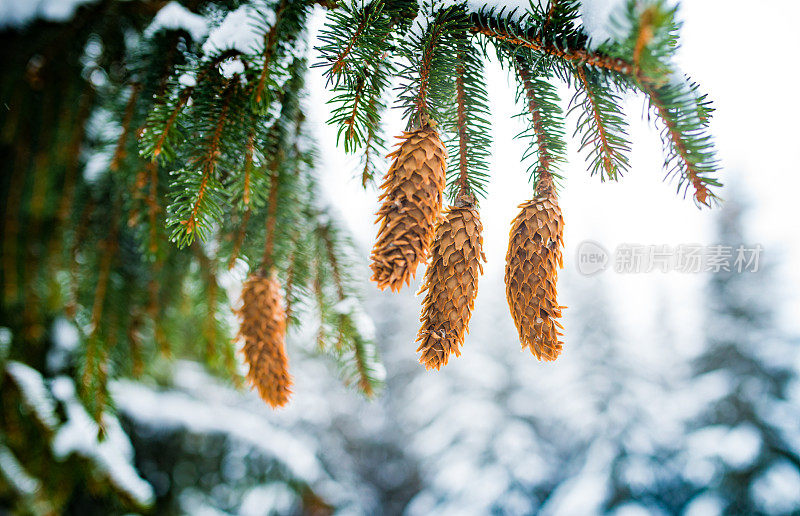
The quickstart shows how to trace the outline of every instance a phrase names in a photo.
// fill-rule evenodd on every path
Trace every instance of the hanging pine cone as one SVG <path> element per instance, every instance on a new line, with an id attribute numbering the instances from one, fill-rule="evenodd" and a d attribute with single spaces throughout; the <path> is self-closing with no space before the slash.
<path id="1" fill-rule="evenodd" d="M 242 305 L 237 314 L 241 319 L 241 323 L 238 336 L 244 343 L 242 351 L 249 366 L 247 379 L 258 391 L 259 395 L 274 408 L 285 405 L 288 401 L 291 391 L 292 379 L 288 372 L 288 362 L 285 350 L 286 315 L 283 307 L 279 281 L 274 277 L 266 277 L 262 271 L 251 275 L 243 286 L 242 297 Z"/>
<path id="2" fill-rule="evenodd" d="M 561 352 L 563 343 L 560 339 L 562 326 L 557 319 L 561 317 L 561 309 L 556 300 L 557 269 L 563 266 L 561 249 L 564 223 L 550 174 L 542 173 L 537 184 L 535 198 L 520 205 L 522 210 L 512 223 L 505 272 L 507 300 L 523 346 L 527 346 L 538 359 L 555 360 Z"/>
<path id="3" fill-rule="evenodd" d="M 422 128 L 404 133 L 398 148 L 388 156 L 394 160 L 381 187 L 384 191 L 379 198 L 383 203 L 377 214 L 377 220 L 380 224 L 377 239 L 371 255 L 372 280 L 382 289 L 388 287 L 397 292 L 404 284 L 408 284 L 415 273 L 417 265 L 426 258 L 434 232 L 434 228 L 442 208 L 442 194 L 445 184 L 446 150 L 436 130 L 426 123 Z"/>
<path id="4" fill-rule="evenodd" d="M 459 356 L 477 293 L 478 276 L 483 273 L 483 264 L 486 260 L 483 250 L 482 225 L 477 211 L 469 201 L 460 207 L 452 206 L 448 209 L 444 218 L 437 226 L 431 252 L 431 262 L 426 271 L 425 280 L 420 292 L 427 291 L 423 306 L 421 318 L 422 326 L 416 339 L 420 344 L 417 350 L 423 352 L 419 361 L 429 369 L 438 369 L 447 364 L 450 353 Z"/>

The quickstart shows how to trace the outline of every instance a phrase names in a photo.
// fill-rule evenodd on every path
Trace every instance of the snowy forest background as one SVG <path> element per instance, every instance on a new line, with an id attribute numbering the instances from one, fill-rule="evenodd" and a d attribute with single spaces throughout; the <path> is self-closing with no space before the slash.
<path id="1" fill-rule="evenodd" d="M 502 271 L 508 221 L 529 192 L 520 159 L 523 144 L 511 140 L 518 128 L 507 122 L 514 111 L 513 92 L 500 68 L 489 64 L 489 94 L 496 103 L 492 185 L 482 206 L 488 261 L 464 353 L 439 372 L 425 372 L 413 354 L 420 301 L 409 288 L 398 295 L 382 294 L 364 281 L 368 309 L 387 373 L 386 387 L 372 402 L 343 387 L 322 361 L 304 356 L 292 342 L 310 338 L 313 331 L 290 333 L 288 349 L 297 389 L 289 408 L 271 412 L 254 394 L 241 392 L 204 372 L 200 365 L 182 360 L 150 382 L 116 381 L 111 389 L 118 411 L 105 441 L 97 443 L 95 425 L 77 402 L 72 381 L 61 373 L 68 368 L 78 338 L 66 320 L 57 320 L 52 330 L 57 345 L 47 358 L 48 380 L 23 364 L 7 362 L 2 403 L 22 403 L 46 429 L 57 405 L 67 412 L 68 423 L 52 429 L 54 452 L 86 473 L 86 497 L 73 499 L 69 509 L 81 514 L 115 512 L 117 508 L 97 505 L 97 491 L 110 490 L 150 507 L 157 514 L 567 514 L 800 514 L 800 368 L 798 310 L 799 207 L 792 200 L 798 184 L 796 138 L 789 125 L 800 116 L 797 105 L 784 105 L 790 93 L 777 56 L 756 54 L 741 36 L 746 30 L 750 41 L 787 33 L 793 16 L 775 17 L 764 14 L 789 5 L 775 1 L 754 13 L 751 3 L 685 0 L 680 13 L 685 21 L 680 63 L 709 90 L 717 110 L 712 126 L 723 160 L 726 204 L 721 210 L 699 211 L 661 184 L 659 138 L 640 119 L 641 99 L 629 99 L 633 135 L 632 172 L 619 185 L 590 181 L 573 147 L 561 201 L 567 224 L 565 266 L 558 285 L 565 309 L 565 353 L 554 363 L 540 363 L 521 351 L 504 297 Z M 611 270 L 589 278 L 576 272 L 575 255 L 578 243 L 591 238 L 612 250 L 618 243 L 763 245 L 760 272 L 616 274 Z M 324 80 L 312 71 L 308 104 L 313 107 L 325 188 L 366 255 L 374 232 L 375 193 L 361 191 L 353 172 L 358 164 L 335 147 L 335 132 L 326 126 Z M 5 487 L 36 497 L 36 481 L 22 475 L 0 442 L 0 467 Z M 234 274 L 225 279 L 232 291 L 243 278 Z M 752 71 L 737 68 L 743 55 Z M 395 134 L 402 124 L 400 118 L 386 133 Z M 6 339 L 0 327 L 0 349 Z"/>

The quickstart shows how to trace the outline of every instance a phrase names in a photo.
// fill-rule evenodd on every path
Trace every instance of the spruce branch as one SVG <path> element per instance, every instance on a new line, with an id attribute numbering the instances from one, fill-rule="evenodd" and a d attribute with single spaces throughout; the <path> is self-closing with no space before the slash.
<path id="1" fill-rule="evenodd" d="M 712 140 L 707 131 L 710 108 L 705 96 L 698 93 L 697 85 L 673 71 L 668 61 L 677 46 L 677 34 L 680 24 L 675 20 L 677 7 L 668 7 L 664 0 L 658 0 L 641 5 L 633 0 L 629 0 L 626 5 L 625 16 L 633 29 L 627 38 L 619 44 L 617 52 L 630 52 L 634 65 L 636 86 L 646 94 L 650 111 L 662 122 L 661 137 L 666 156 L 664 166 L 667 178 L 678 176 L 677 190 L 685 195 L 690 185 L 695 189 L 693 196 L 697 204 L 709 206 L 717 197 L 710 187 L 722 185 L 714 176 L 718 167 Z"/>
<path id="2" fill-rule="evenodd" d="M 115 149 L 109 168 L 112 172 L 118 170 L 121 161 L 125 156 L 125 148 L 128 139 L 130 127 L 135 111 L 137 100 L 142 87 L 141 83 L 132 83 L 131 90 L 124 112 L 122 123 L 122 129 L 119 137 L 117 141 Z"/>
<path id="3" fill-rule="evenodd" d="M 346 153 L 364 147 L 361 183 L 365 186 L 373 177 L 374 158 L 383 152 L 385 144 L 379 133 L 381 114 L 385 106 L 382 100 L 393 69 L 391 59 L 392 31 L 397 25 L 397 17 L 385 11 L 385 1 L 376 1 L 360 7 L 346 3 L 330 15 L 320 37 L 323 44 L 317 48 L 322 58 L 312 67 L 325 67 L 324 75 L 328 84 L 336 94 L 330 102 L 336 106 L 328 123 L 338 125 L 337 144 L 341 139 Z"/>
<path id="4" fill-rule="evenodd" d="M 315 49 L 320 53 L 320 61 L 312 66 L 325 68 L 323 73 L 329 86 L 333 86 L 334 90 L 353 82 L 355 78 L 362 76 L 368 71 L 378 69 L 390 48 L 392 31 L 396 26 L 398 19 L 385 11 L 386 4 L 385 0 L 377 0 L 361 7 L 349 2 L 342 3 L 339 8 L 329 13 L 327 22 L 318 39 L 323 43 Z"/>
<path id="5" fill-rule="evenodd" d="M 620 107 L 622 99 L 612 91 L 610 86 L 600 83 L 600 78 L 583 67 L 575 67 L 575 73 L 577 90 L 570 103 L 571 107 L 570 111 L 579 110 L 579 114 L 574 135 L 581 133 L 580 150 L 588 149 L 591 165 L 591 174 L 600 173 L 601 180 L 617 180 L 620 175 L 628 170 L 629 164 L 627 154 L 630 150 L 630 145 L 627 139 L 627 125 Z"/>
<path id="6" fill-rule="evenodd" d="M 76 119 L 66 151 L 66 168 L 64 174 L 64 178 L 56 215 L 55 230 L 60 229 L 67 220 L 73 207 L 74 197 L 80 164 L 80 152 L 85 133 L 86 126 L 92 111 L 92 106 L 97 92 L 89 85 L 80 97 L 80 103 L 76 115 Z M 61 240 L 57 237 L 52 240 L 49 252 L 50 256 L 57 256 L 61 254 Z"/>
<path id="7" fill-rule="evenodd" d="M 693 197 L 698 204 L 709 206 L 718 200 L 717 195 L 709 188 L 713 186 L 722 186 L 720 182 L 712 176 L 717 170 L 717 162 L 710 136 L 705 131 L 707 122 L 700 118 L 702 113 L 698 109 L 698 97 L 695 89 L 683 83 L 669 83 L 659 88 L 643 84 L 640 86 L 647 95 L 650 109 L 656 114 L 663 124 L 661 132 L 662 140 L 667 155 L 664 165 L 667 177 L 679 176 L 677 188 L 685 193 L 690 185 L 694 188 Z"/>
<path id="8" fill-rule="evenodd" d="M 111 224 L 106 237 L 101 244 L 102 254 L 99 265 L 97 281 L 95 289 L 88 335 L 86 344 L 85 361 L 81 378 L 81 392 L 91 408 L 91 413 L 101 432 L 104 432 L 102 415 L 107 399 L 107 388 L 108 358 L 107 347 L 111 345 L 108 338 L 101 340 L 101 330 L 104 320 L 104 310 L 106 305 L 109 282 L 113 263 L 117 256 L 119 248 L 118 240 L 120 204 L 122 200 L 114 199 Z M 107 326 L 113 328 L 112 324 Z"/>
<path id="9" fill-rule="evenodd" d="M 458 43 L 457 63 L 455 71 L 455 117 L 444 126 L 454 136 L 448 143 L 448 153 L 450 157 L 448 184 L 448 193 L 453 202 L 465 196 L 472 198 L 485 196 L 489 169 L 488 165 L 491 142 L 489 120 L 488 96 L 485 85 L 483 61 L 479 52 L 465 33 Z"/>
<path id="10" fill-rule="evenodd" d="M 149 244 L 148 249 L 151 254 L 156 254 L 158 251 L 158 233 L 157 214 L 162 210 L 159 200 L 158 189 L 159 175 L 158 164 L 152 161 L 146 166 L 149 173 L 149 188 L 146 201 L 147 202 L 149 226 Z"/>
<path id="11" fill-rule="evenodd" d="M 165 149 L 165 145 L 167 151 L 165 159 L 170 160 L 174 155 L 173 146 L 173 142 L 177 143 L 180 138 L 179 134 L 174 132 L 176 120 L 189 99 L 193 88 L 186 88 L 177 98 L 169 112 L 168 116 L 154 144 L 152 151 L 144 151 L 148 154 L 152 156 L 152 160 L 158 158 Z M 152 112 L 155 116 L 158 112 L 158 106 Z"/>
<path id="12" fill-rule="evenodd" d="M 168 207 L 171 214 L 167 225 L 174 227 L 170 238 L 181 247 L 191 244 L 196 235 L 204 240 L 212 220 L 221 218 L 220 202 L 223 188 L 217 177 L 217 169 L 221 159 L 223 130 L 229 121 L 228 117 L 234 92 L 239 87 L 238 73 L 227 81 L 223 91 L 221 104 L 215 112 L 215 116 L 206 140 L 201 146 L 201 152 L 189 161 L 189 167 L 197 167 L 196 170 L 183 170 L 175 173 L 177 177 L 173 184 L 173 203 Z"/>
<path id="13" fill-rule="evenodd" d="M 251 209 L 249 205 L 242 215 L 234 239 L 233 247 L 228 262 L 228 270 L 232 270 L 236 263 L 236 261 L 240 255 L 242 246 L 246 235 L 248 223 L 251 215 Z"/>
<path id="14" fill-rule="evenodd" d="M 289 324 L 293 324 L 296 322 L 294 316 L 294 309 L 295 305 L 294 301 L 295 293 L 295 257 L 296 251 L 292 251 L 288 257 L 286 273 L 285 275 L 286 279 L 284 288 L 287 320 Z"/>
<path id="15" fill-rule="evenodd" d="M 249 207 L 251 195 L 251 185 L 252 177 L 253 159 L 255 140 L 255 128 L 252 128 L 250 132 L 246 143 L 244 168 L 243 173 L 244 177 L 243 182 L 243 188 L 242 201 L 245 206 Z"/>
<path id="16" fill-rule="evenodd" d="M 368 121 L 366 137 L 364 141 L 364 151 L 362 157 L 362 187 L 366 187 L 368 183 L 373 182 L 376 168 L 375 159 L 381 155 L 386 146 L 385 141 L 380 132 L 380 112 L 385 107 L 380 99 L 380 95 L 377 92 L 371 96 L 366 112 Z"/>
<path id="17" fill-rule="evenodd" d="M 261 264 L 261 268 L 266 272 L 270 271 L 274 264 L 275 230 L 278 200 L 278 192 L 280 181 L 279 161 L 282 157 L 275 155 L 269 166 L 269 174 L 270 180 L 269 191 L 269 195 L 267 203 L 267 211 L 265 224 L 266 232 L 264 248 Z"/>
<path id="18" fill-rule="evenodd" d="M 468 143 L 467 139 L 465 97 L 464 79 L 465 69 L 463 62 L 463 54 L 459 54 L 459 64 L 456 70 L 456 81 L 458 118 L 457 122 L 458 128 L 459 158 L 458 197 L 466 196 L 469 189 L 468 182 L 467 159 L 467 149 Z"/>
<path id="19" fill-rule="evenodd" d="M 145 124 L 139 135 L 140 154 L 146 159 L 155 160 L 159 158 L 165 163 L 175 159 L 180 146 L 184 141 L 180 128 L 180 118 L 196 91 L 201 91 L 207 86 L 206 82 L 215 72 L 219 64 L 229 59 L 240 57 L 243 53 L 234 49 L 227 49 L 208 59 L 200 61 L 193 71 L 191 66 L 187 66 L 185 70 L 178 70 L 187 73 L 195 71 L 194 85 L 184 86 L 176 80 L 171 84 L 172 90 L 158 96 L 146 119 Z"/>
<path id="20" fill-rule="evenodd" d="M 262 106 L 262 99 L 271 61 L 278 35 L 278 28 L 287 5 L 287 0 L 281 0 L 274 11 L 275 21 L 267 32 L 264 37 L 263 62 L 257 83 L 253 93 L 253 98 L 254 106 Z"/>
<path id="21" fill-rule="evenodd" d="M 361 311 L 359 302 L 346 271 L 352 268 L 352 264 L 344 263 L 349 261 L 341 248 L 341 244 L 350 244 L 348 240 L 339 234 L 339 229 L 327 218 L 320 220 L 320 213 L 317 218 L 320 222 L 316 226 L 315 233 L 320 254 L 326 258 L 316 260 L 316 269 L 315 288 L 322 318 L 320 329 L 320 344 L 336 358 L 344 375 L 346 383 L 354 382 L 365 396 L 372 396 L 381 383 L 381 374 L 377 359 L 377 352 L 368 335 L 364 334 L 356 319 L 366 317 Z M 336 328 L 336 333 L 332 347 L 323 345 L 327 338 L 325 330 L 329 327 Z M 326 277 L 333 286 L 333 295 L 330 303 L 322 286 L 326 281 Z"/>
<path id="22" fill-rule="evenodd" d="M 399 101 L 404 110 L 404 118 L 409 121 L 409 126 L 419 127 L 429 120 L 438 122 L 450 119 L 454 92 L 453 81 L 455 69 L 457 64 L 455 58 L 458 48 L 458 39 L 464 16 L 460 6 L 453 6 L 437 10 L 434 1 L 426 1 L 421 8 L 428 16 L 428 27 L 412 27 L 408 36 L 408 42 L 399 48 L 404 60 L 398 74 L 406 80 L 399 89 Z"/>
<path id="23" fill-rule="evenodd" d="M 572 48 L 568 47 L 560 48 L 554 45 L 543 43 L 539 37 L 528 37 L 515 32 L 513 28 L 506 26 L 505 30 L 497 27 L 492 24 L 473 27 L 469 30 L 476 34 L 480 34 L 500 43 L 508 44 L 514 47 L 520 47 L 527 48 L 547 56 L 557 58 L 568 63 L 587 65 L 629 76 L 633 71 L 632 65 L 623 59 L 602 54 L 598 52 L 592 52 L 583 48 Z"/>
<path id="24" fill-rule="evenodd" d="M 518 90 L 518 99 L 524 99 L 526 104 L 529 127 L 517 137 L 529 137 L 530 143 L 529 148 L 523 156 L 524 160 L 536 155 L 536 162 L 530 166 L 531 180 L 533 184 L 538 184 L 540 176 L 553 176 L 561 178 L 557 170 L 558 165 L 565 160 L 566 145 L 564 139 L 563 119 L 558 97 L 555 87 L 535 72 L 529 65 L 529 59 L 521 52 L 513 56 L 515 69 L 520 80 L 520 86 Z"/>

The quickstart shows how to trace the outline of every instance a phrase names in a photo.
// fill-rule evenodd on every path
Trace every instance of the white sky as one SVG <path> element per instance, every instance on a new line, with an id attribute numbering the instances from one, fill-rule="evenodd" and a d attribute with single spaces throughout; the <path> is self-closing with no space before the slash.
<path id="1" fill-rule="evenodd" d="M 709 93 L 716 109 L 711 128 L 723 166 L 722 181 L 750 194 L 752 203 L 747 243 L 762 243 L 765 257 L 779 255 L 782 264 L 776 278 L 780 291 L 775 304 L 783 309 L 784 324 L 798 331 L 800 325 L 793 316 L 800 312 L 799 296 L 800 274 L 794 264 L 800 260 L 800 207 L 794 199 L 800 187 L 800 109 L 795 98 L 797 72 L 790 53 L 796 44 L 796 24 L 800 17 L 800 1 L 684 0 L 679 15 L 685 21 L 677 64 Z M 642 98 L 629 98 L 626 108 L 631 124 L 631 171 L 618 183 L 601 183 L 597 177 L 591 177 L 574 141 L 569 142 L 569 163 L 564 169 L 566 180 L 559 196 L 566 223 L 565 276 L 574 290 L 590 281 L 576 273 L 575 254 L 578 244 L 585 239 L 595 240 L 611 251 L 620 243 L 656 244 L 713 243 L 711 209 L 698 210 L 690 199 L 675 195 L 675 185 L 662 182 L 663 153 L 657 132 L 642 119 Z M 525 144 L 512 138 L 522 127 L 512 117 L 516 112 L 513 84 L 495 62 L 486 70 L 494 133 L 489 196 L 481 204 L 488 268 L 481 282 L 482 293 L 490 283 L 500 289 L 510 221 L 517 214 L 517 205 L 530 197 L 531 191 L 521 159 Z M 667 315 L 677 324 L 677 341 L 695 341 L 702 314 L 698 294 L 707 276 L 675 273 L 619 274 L 610 270 L 602 273 L 612 292 L 615 305 L 629 336 L 646 338 L 656 319 Z M 323 183 L 367 255 L 376 231 L 373 224 L 378 199 L 374 189 L 360 189 L 358 156 L 348 156 L 335 146 L 336 130 L 323 124 L 329 113 L 324 101 L 330 98 L 317 69 L 312 69 L 310 105 L 318 106 L 311 113 L 312 123 L 318 124 Z M 387 117 L 386 134 L 399 134 L 404 125 L 396 109 Z M 559 301 L 569 307 L 571 290 L 563 291 Z M 672 314 L 658 314 L 666 297 Z M 575 119 L 567 121 L 567 135 L 572 135 Z M 564 89 L 562 96 L 565 104 L 572 95 Z M 481 309 L 483 295 L 479 297 L 475 311 Z"/>

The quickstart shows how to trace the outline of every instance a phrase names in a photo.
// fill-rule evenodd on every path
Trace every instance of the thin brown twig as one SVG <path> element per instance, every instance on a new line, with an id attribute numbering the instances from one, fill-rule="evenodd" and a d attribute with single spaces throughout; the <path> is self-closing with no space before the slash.
<path id="1" fill-rule="evenodd" d="M 466 127 L 466 109 L 465 104 L 466 98 L 464 82 L 465 67 L 463 53 L 459 52 L 458 57 L 458 64 L 456 68 L 457 117 L 459 144 L 459 178 L 458 183 L 459 187 L 458 198 L 464 196 L 469 192 L 468 175 L 467 148 L 468 138 Z"/>
<path id="2" fill-rule="evenodd" d="M 559 0 L 550 0 L 549 4 L 549 8 L 545 19 L 543 24 L 542 33 L 546 33 L 552 20 L 555 10 Z"/>
<path id="3" fill-rule="evenodd" d="M 193 204 L 191 213 L 189 217 L 179 223 L 185 226 L 188 233 L 193 232 L 196 227 L 199 209 L 207 188 L 208 182 L 214 173 L 216 166 L 216 160 L 218 156 L 221 137 L 224 126 L 227 121 L 227 116 L 230 106 L 231 95 L 233 91 L 233 87 L 238 81 L 238 75 L 234 75 L 229 81 L 224 97 L 220 114 L 215 126 L 215 129 L 210 142 L 206 151 L 201 159 L 205 160 L 203 167 L 202 179 L 200 185 L 197 196 Z"/>
<path id="4" fill-rule="evenodd" d="M 268 273 L 274 264 L 274 237 L 276 222 L 278 196 L 279 176 L 279 163 L 282 156 L 274 156 L 270 166 L 270 189 L 268 198 L 268 202 L 266 222 L 266 231 L 264 252 L 261 263 L 261 267 Z"/>
<path id="5" fill-rule="evenodd" d="M 631 75 L 633 71 L 633 66 L 625 60 L 597 53 L 593 53 L 583 49 L 561 49 L 551 45 L 544 44 L 537 38 L 527 40 L 519 38 L 498 30 L 485 27 L 471 27 L 470 31 L 491 38 L 527 48 L 572 62 L 582 63 L 599 68 L 615 71 L 622 74 Z"/>
<path id="6" fill-rule="evenodd" d="M 246 233 L 247 225 L 252 212 L 249 206 L 244 212 L 237 231 L 228 265 L 228 269 L 231 270 L 234 266 L 239 256 Z"/>
<path id="7" fill-rule="evenodd" d="M 121 160 L 125 158 L 126 154 L 125 146 L 127 142 L 131 124 L 135 111 L 136 102 L 142 87 L 140 83 L 133 83 L 131 86 L 131 92 L 126 105 L 122 122 L 122 130 L 117 142 L 113 156 L 108 169 L 114 171 L 118 170 Z"/>
<path id="8" fill-rule="evenodd" d="M 434 33 L 430 37 L 427 45 L 423 51 L 421 63 L 419 87 L 415 103 L 417 112 L 421 114 L 427 112 L 427 102 L 428 90 L 430 82 L 430 76 L 434 47 L 443 29 L 437 25 Z"/>
<path id="9" fill-rule="evenodd" d="M 343 62 L 354 46 L 357 39 L 360 35 L 366 25 L 367 20 L 366 15 L 359 23 L 347 46 L 344 48 L 331 68 L 331 74 L 338 74 L 344 66 L 345 62 Z"/>
<path id="10" fill-rule="evenodd" d="M 155 161 L 148 164 L 149 178 L 149 190 L 147 200 L 149 228 L 149 251 L 154 254 L 158 252 L 158 235 L 157 214 L 160 210 L 160 206 L 158 202 L 158 165 Z"/>
<path id="11" fill-rule="evenodd" d="M 261 100 L 265 84 L 274 47 L 277 40 L 278 33 L 277 28 L 287 4 L 287 0 L 281 0 L 275 11 L 275 21 L 265 36 L 264 63 L 259 78 L 254 95 L 255 100 L 258 104 Z"/>
<path id="12" fill-rule="evenodd" d="M 553 160 L 547 145 L 547 140 L 540 107 L 535 97 L 533 79 L 527 64 L 521 56 L 516 56 L 515 64 L 519 76 L 523 84 L 528 102 L 528 108 L 531 115 L 538 148 L 539 171 L 540 175 L 551 176 L 550 166 Z"/>
<path id="13" fill-rule="evenodd" d="M 709 205 L 708 197 L 714 197 L 703 180 L 701 174 L 696 168 L 687 149 L 680 132 L 676 126 L 669 110 L 663 103 L 655 90 L 651 85 L 644 83 L 640 83 L 640 87 L 648 96 L 652 105 L 654 106 L 660 117 L 664 122 L 673 145 L 678 154 L 686 166 L 686 173 L 695 190 L 694 196 L 697 201 L 707 206 Z"/>
<path id="14" fill-rule="evenodd" d="M 588 100 L 592 107 L 592 111 L 598 131 L 598 137 L 591 141 L 594 143 L 599 137 L 603 153 L 603 162 L 610 180 L 614 178 L 613 169 L 613 163 L 611 157 L 613 152 L 608 140 L 606 129 L 600 118 L 598 107 L 595 95 L 591 90 L 583 67 L 577 65 L 576 73 L 582 85 Z"/>

